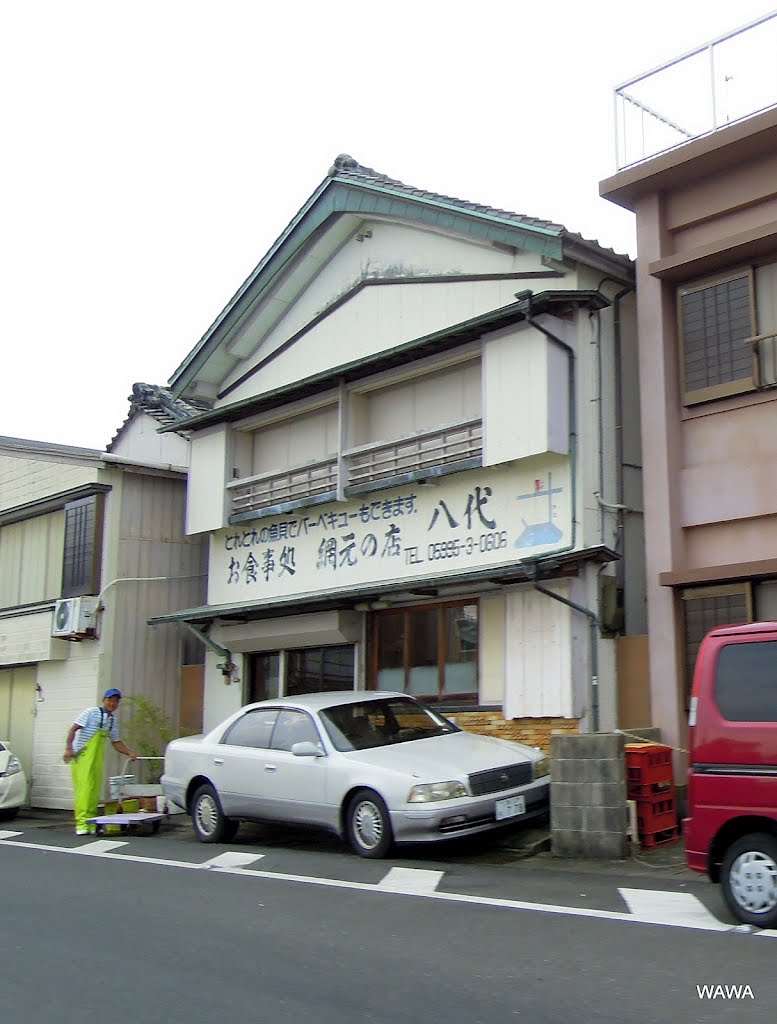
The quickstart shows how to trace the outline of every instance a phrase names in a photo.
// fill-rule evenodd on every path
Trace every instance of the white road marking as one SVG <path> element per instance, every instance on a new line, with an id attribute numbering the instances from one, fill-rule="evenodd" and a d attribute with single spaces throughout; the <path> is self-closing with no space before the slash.
<path id="1" fill-rule="evenodd" d="M 437 901 L 499 908 L 638 924 L 650 923 L 689 929 L 710 930 L 695 920 L 691 923 L 686 917 L 681 920 L 646 921 L 631 913 L 525 902 L 513 900 L 434 891 L 423 891 L 409 894 L 399 892 L 395 895 L 405 895 Z M 242 868 L 221 867 L 216 870 L 220 874 L 232 874 L 243 878 L 260 879 L 271 881 L 299 883 L 329 888 L 346 889 L 370 893 L 390 891 L 383 890 L 374 884 L 265 871 L 246 871 Z M 93 856 L 104 857 L 116 864 L 126 861 L 138 864 L 202 871 L 202 864 L 167 859 L 136 856 L 126 853 L 116 856 L 108 852 L 102 853 L 94 851 Z M 59 854 L 79 854 L 82 848 L 67 848 L 8 839 L 1 845 Z M 764 930 L 753 933 L 769 937 L 777 937 L 777 930 Z M 736 928 L 719 922 L 725 932 L 737 932 Z M 97 844 L 93 843 L 89 845 L 93 849 Z M 120 844 L 112 843 L 113 847 Z"/>
<path id="2" fill-rule="evenodd" d="M 200 865 L 203 868 L 239 868 L 244 867 L 263 858 L 264 854 L 250 854 L 233 851 L 227 851 Z"/>
<path id="3" fill-rule="evenodd" d="M 393 867 L 375 887 L 385 891 L 407 894 L 421 894 L 434 892 L 439 883 L 444 875 L 442 871 Z"/>
<path id="4" fill-rule="evenodd" d="M 688 893 L 625 888 L 618 888 L 619 892 L 634 916 L 644 923 L 681 926 L 711 931 L 731 931 L 732 926 L 719 921 L 696 897 Z"/>
<path id="5" fill-rule="evenodd" d="M 0 830 L 0 840 L 9 839 L 23 834 L 22 832 L 14 831 L 8 831 Z"/>
<path id="6" fill-rule="evenodd" d="M 71 852 L 93 856 L 104 856 L 111 853 L 115 850 L 124 846 L 128 845 L 126 841 L 96 840 L 76 848 Z"/>

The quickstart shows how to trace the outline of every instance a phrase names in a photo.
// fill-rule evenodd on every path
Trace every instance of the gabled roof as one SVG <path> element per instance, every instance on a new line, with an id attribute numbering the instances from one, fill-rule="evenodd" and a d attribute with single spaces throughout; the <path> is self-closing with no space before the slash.
<path id="1" fill-rule="evenodd" d="M 208 410 L 213 406 L 211 402 L 189 398 L 176 397 L 169 388 L 139 383 L 135 383 L 132 389 L 132 393 L 129 397 L 130 409 L 126 418 L 106 448 L 107 453 L 111 451 L 137 415 L 142 412 L 150 416 L 162 427 L 183 434 L 184 430 L 176 430 L 177 425 Z"/>
<path id="2" fill-rule="evenodd" d="M 633 275 L 631 260 L 567 230 L 563 225 L 416 188 L 360 164 L 347 154 L 341 154 L 335 160 L 326 177 L 290 222 L 252 273 L 170 379 L 171 393 L 180 397 L 197 377 L 208 376 L 204 368 L 213 360 L 210 378 L 212 384 L 226 373 L 226 351 L 232 331 L 268 296 L 282 275 L 312 242 L 323 237 L 328 223 L 344 215 L 365 219 L 374 216 L 393 217 L 471 237 L 477 240 L 506 245 L 556 260 L 571 259 L 580 261 L 621 279 Z"/>

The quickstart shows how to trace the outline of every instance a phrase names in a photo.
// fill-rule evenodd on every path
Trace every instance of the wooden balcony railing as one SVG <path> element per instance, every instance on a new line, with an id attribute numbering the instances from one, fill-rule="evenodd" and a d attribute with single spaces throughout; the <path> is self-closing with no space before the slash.
<path id="1" fill-rule="evenodd" d="M 387 443 L 358 446 L 344 453 L 343 464 L 345 493 L 411 474 L 416 478 L 422 473 L 437 474 L 460 463 L 479 464 L 482 459 L 482 419 L 477 419 L 421 433 Z M 257 475 L 232 481 L 226 486 L 231 498 L 231 520 L 238 521 L 259 514 L 269 514 L 280 507 L 297 507 L 323 501 L 335 500 L 338 494 L 338 459 L 332 457 L 278 473 Z"/>
<path id="2" fill-rule="evenodd" d="M 416 474 L 467 460 L 482 459 L 482 419 L 475 419 L 396 440 L 389 443 L 365 445 L 345 452 L 347 471 L 347 486 L 352 487 L 403 476 L 411 473 Z"/>
<path id="3" fill-rule="evenodd" d="M 274 474 L 263 474 L 230 482 L 226 487 L 231 494 L 233 515 L 239 515 L 268 509 L 291 502 L 304 502 L 327 496 L 335 497 L 337 492 L 337 459 L 334 457 Z"/>

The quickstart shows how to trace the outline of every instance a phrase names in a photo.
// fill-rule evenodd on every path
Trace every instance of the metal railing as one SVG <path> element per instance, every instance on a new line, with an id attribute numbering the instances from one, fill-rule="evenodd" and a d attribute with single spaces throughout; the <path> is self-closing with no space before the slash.
<path id="1" fill-rule="evenodd" d="M 758 387 L 772 387 L 777 385 L 777 333 L 759 335 L 750 339 L 755 357 L 757 368 L 757 377 Z"/>
<path id="2" fill-rule="evenodd" d="M 424 471 L 474 458 L 482 458 L 482 419 L 478 418 L 399 439 L 388 443 L 366 445 L 351 449 L 345 453 L 348 486 L 355 486 Z"/>
<path id="3" fill-rule="evenodd" d="M 777 10 L 624 83 L 614 90 L 616 166 L 622 169 L 769 108 L 777 104 Z"/>

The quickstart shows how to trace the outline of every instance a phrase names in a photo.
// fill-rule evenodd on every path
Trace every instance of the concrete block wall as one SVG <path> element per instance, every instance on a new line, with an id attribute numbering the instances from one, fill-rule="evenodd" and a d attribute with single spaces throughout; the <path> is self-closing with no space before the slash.
<path id="1" fill-rule="evenodd" d="M 551 738 L 551 851 L 559 857 L 579 857 L 595 859 L 623 859 L 629 854 L 626 771 L 623 734 L 612 733 L 566 735 L 555 733 Z"/>

